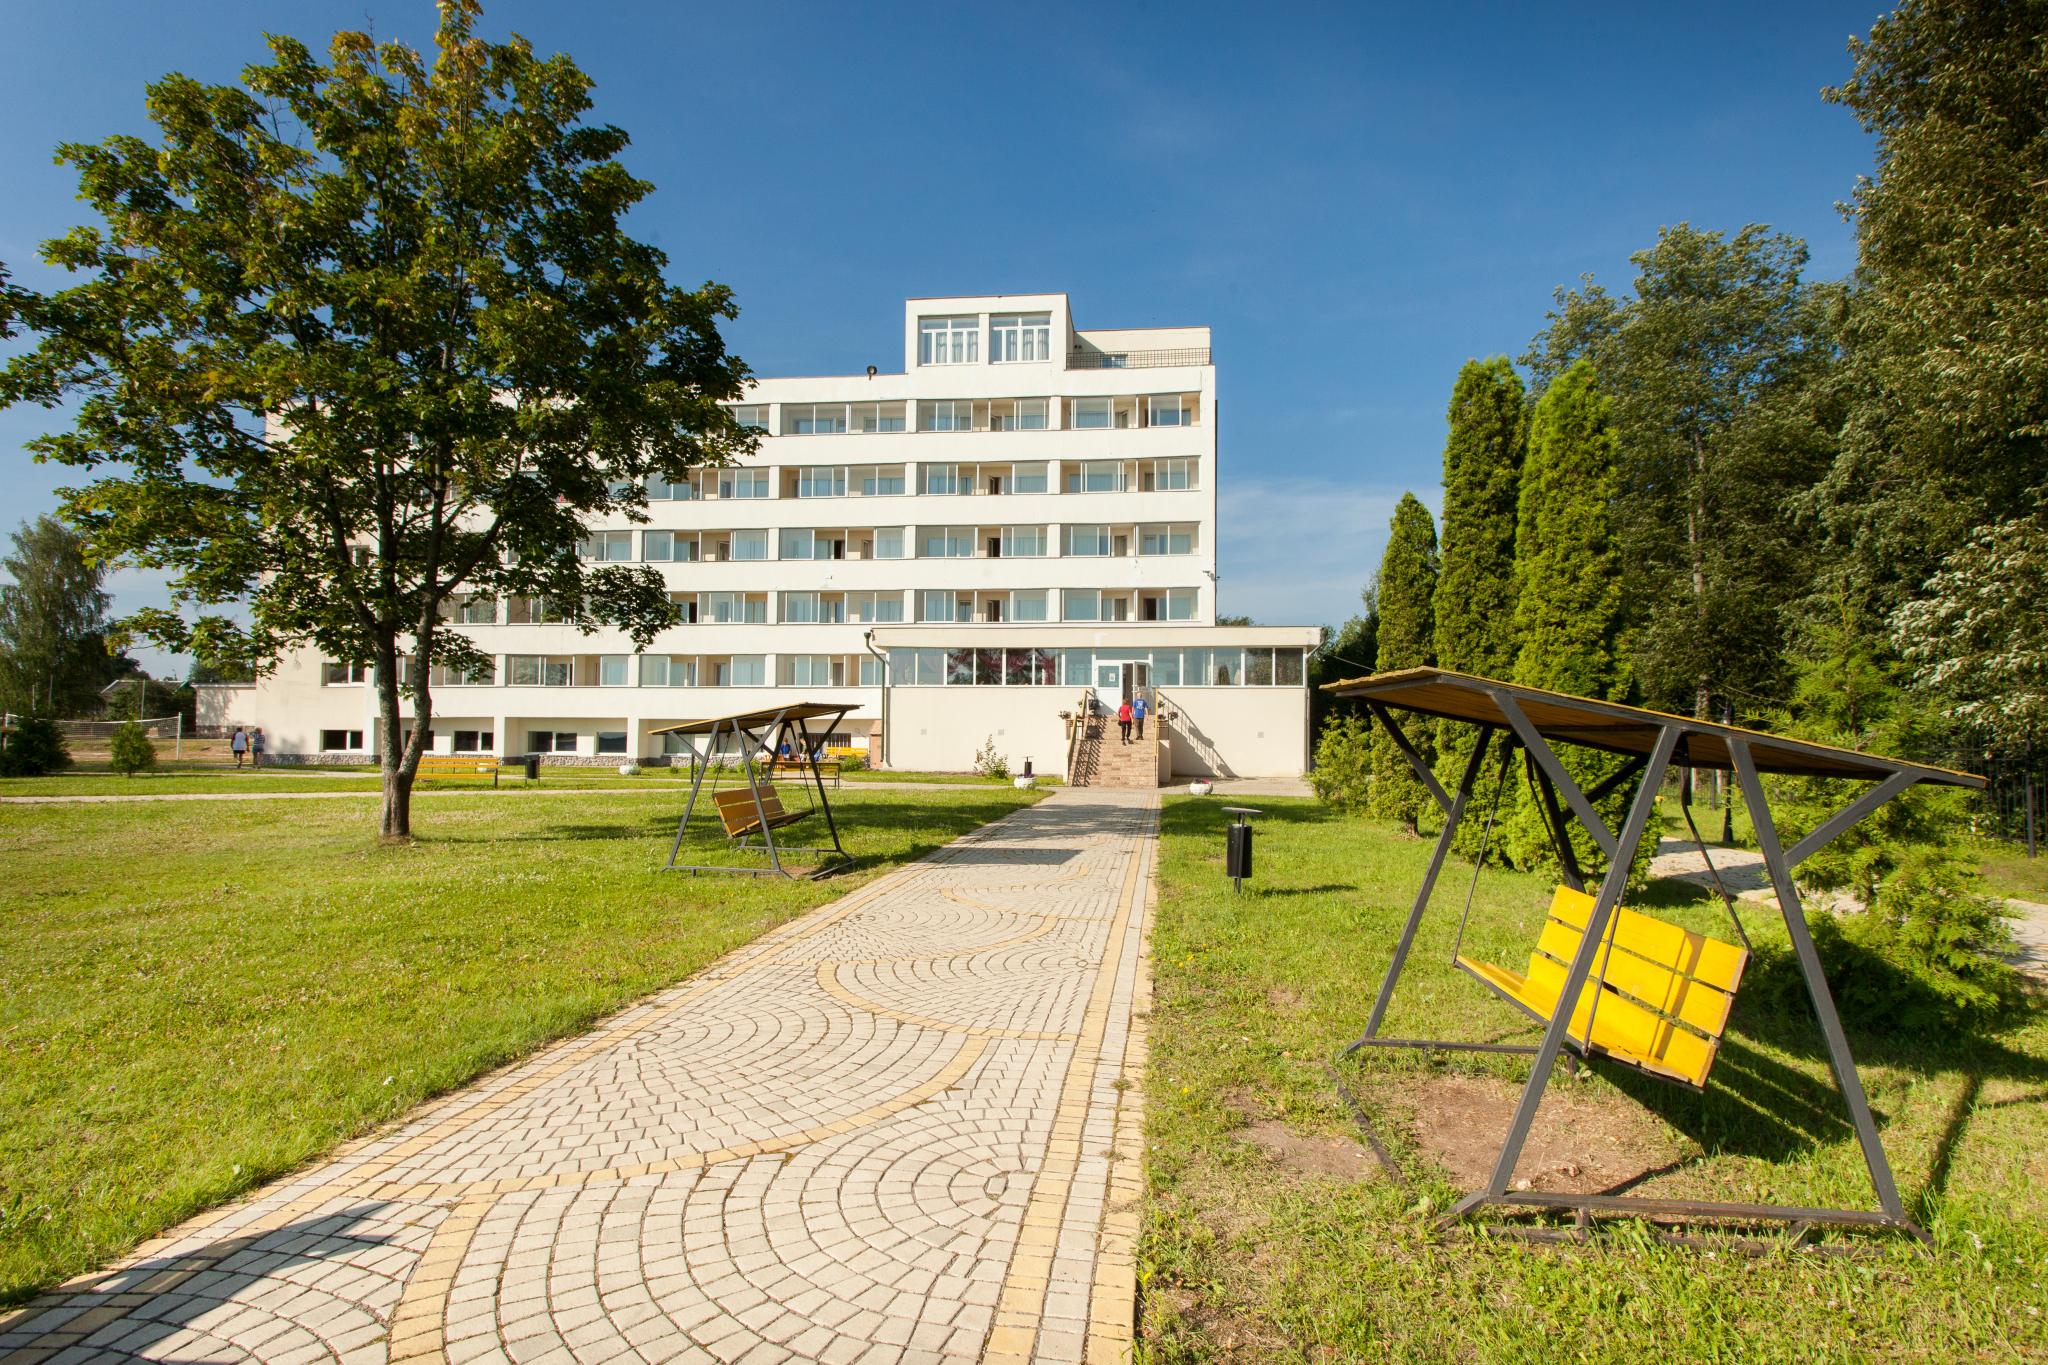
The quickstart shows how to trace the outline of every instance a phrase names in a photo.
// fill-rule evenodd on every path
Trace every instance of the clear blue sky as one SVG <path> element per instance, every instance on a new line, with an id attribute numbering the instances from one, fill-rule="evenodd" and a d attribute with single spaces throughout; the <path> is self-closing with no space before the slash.
<path id="1" fill-rule="evenodd" d="M 596 116 L 632 134 L 628 165 L 657 186 L 635 225 L 668 252 L 677 280 L 729 282 L 744 309 L 730 339 L 758 374 L 818 374 L 900 366 L 900 301 L 939 294 L 1067 291 L 1082 327 L 1206 324 L 1213 327 L 1221 393 L 1222 610 L 1276 623 L 1339 621 L 1354 611 L 1403 489 L 1437 505 L 1444 408 L 1457 367 L 1469 356 L 1522 353 L 1557 288 L 1588 272 L 1625 288 L 1629 255 L 1678 220 L 1726 230 L 1756 220 L 1806 238 L 1818 278 L 1849 273 L 1854 242 L 1836 207 L 1871 164 L 1870 141 L 1818 91 L 1847 73 L 1846 40 L 1883 12 L 1876 0 L 1714 5 L 1063 5 L 550 3 L 498 0 L 484 24 L 571 54 L 596 81 Z M 425 45 L 434 24 L 430 0 L 178 0 L 12 0 L 0 67 L 0 251 L 21 282 L 49 285 L 36 246 L 82 218 L 70 174 L 49 161 L 57 141 L 145 131 L 143 85 L 168 70 L 223 82 L 263 55 L 261 31 L 281 27 L 320 47 L 336 28 L 360 27 Z M 48 510 L 65 475 L 18 452 L 49 415 L 0 412 L 0 522 Z M 160 586 L 128 574 L 116 579 L 118 607 L 161 600 Z"/>

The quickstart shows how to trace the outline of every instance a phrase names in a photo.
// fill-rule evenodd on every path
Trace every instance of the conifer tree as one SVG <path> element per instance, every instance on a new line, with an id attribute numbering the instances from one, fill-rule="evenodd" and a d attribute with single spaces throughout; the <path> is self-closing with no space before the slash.
<path id="1" fill-rule="evenodd" d="M 1437 534 L 1429 511 L 1409 492 L 1398 503 L 1374 593 L 1379 615 L 1375 656 L 1376 672 L 1428 665 L 1434 661 L 1435 620 L 1433 606 L 1439 571 Z M 1375 729 L 1371 745 L 1371 809 L 1376 816 L 1402 821 L 1411 832 L 1416 831 L 1426 794 L 1385 729 Z M 1409 737 L 1428 758 L 1432 746 L 1425 727 L 1409 726 Z"/>
<path id="2" fill-rule="evenodd" d="M 1616 481 L 1614 436 L 1610 423 L 1610 400 L 1600 392 L 1592 365 L 1581 360 L 1556 376 L 1534 411 L 1518 501 L 1514 631 L 1518 643 L 1512 682 L 1599 699 L 1624 700 L 1630 680 L 1620 652 L 1624 597 L 1620 564 L 1609 516 Z M 1523 785 L 1511 813 L 1504 801 L 1502 845 L 1518 866 L 1542 866 L 1553 860 L 1538 804 Z M 1559 754 L 1581 788 L 1592 785 L 1614 768 L 1616 762 L 1582 749 L 1560 747 Z M 1581 867 L 1598 866 L 1593 843 L 1572 826 Z M 1609 824 L 1618 826 L 1618 817 L 1609 809 Z"/>
<path id="3" fill-rule="evenodd" d="M 1444 505 L 1441 532 L 1441 571 L 1435 593 L 1435 663 L 1443 668 L 1495 678 L 1509 678 L 1515 666 L 1514 605 L 1514 562 L 1520 478 L 1527 433 L 1526 391 L 1505 356 L 1466 362 L 1458 375 L 1447 415 L 1449 428 L 1444 455 Z M 1471 726 L 1445 722 L 1437 736 L 1438 777 L 1450 791 L 1460 779 L 1474 740 Z M 1467 821 L 1458 836 L 1459 852 L 1477 857 L 1484 829 L 1483 817 Z"/>

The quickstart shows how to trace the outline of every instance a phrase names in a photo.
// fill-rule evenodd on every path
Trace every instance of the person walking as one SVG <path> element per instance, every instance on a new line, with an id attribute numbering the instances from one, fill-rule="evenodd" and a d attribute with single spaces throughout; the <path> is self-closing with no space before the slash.
<path id="1" fill-rule="evenodd" d="M 230 745 L 234 758 L 235 766 L 238 770 L 242 768 L 248 745 L 248 734 L 238 725 L 231 734 Z"/>
<path id="2" fill-rule="evenodd" d="M 252 768 L 260 766 L 261 759 L 265 751 L 265 741 L 262 727 L 255 727 L 252 731 L 249 738 L 249 749 Z"/>
<path id="3" fill-rule="evenodd" d="M 1121 743 L 1128 745 L 1131 740 L 1131 731 L 1133 719 L 1133 708 L 1128 697 L 1121 703 L 1117 713 L 1117 719 L 1119 724 Z"/>
<path id="4" fill-rule="evenodd" d="M 1141 692 L 1132 702 L 1132 714 L 1137 740 L 1144 740 L 1144 727 L 1149 708 L 1148 703 L 1145 697 Z"/>

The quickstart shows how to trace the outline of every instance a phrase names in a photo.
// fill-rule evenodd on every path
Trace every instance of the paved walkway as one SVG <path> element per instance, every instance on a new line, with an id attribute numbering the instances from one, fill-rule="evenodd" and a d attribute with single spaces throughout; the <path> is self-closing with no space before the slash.
<path id="1" fill-rule="evenodd" d="M 93 804 L 149 802 L 214 802 L 365 799 L 382 797 L 380 788 L 364 787 L 344 791 L 286 792 L 247 790 L 237 792 L 46 795 L 0 796 L 0 805 Z M 690 784 L 686 778 L 617 783 L 598 786 L 515 786 L 503 788 L 415 786 L 412 798 L 481 795 L 516 797 L 687 793 Z M 932 783 L 867 780 L 843 783 L 832 790 L 842 793 L 867 789 L 905 791 L 945 790 L 950 787 L 989 788 L 986 782 Z"/>
<path id="2" fill-rule="evenodd" d="M 0 1324 L 0 1350 L 11 1360 L 410 1360 L 826 1362 L 1113 1361 L 1127 1358 L 1132 1333 L 1141 1115 L 1146 957 L 1156 806 L 1154 794 L 1073 790 L 1011 815 L 736 952 L 686 983 L 341 1151 L 323 1164 L 174 1230 L 111 1270 L 74 1282 Z"/>

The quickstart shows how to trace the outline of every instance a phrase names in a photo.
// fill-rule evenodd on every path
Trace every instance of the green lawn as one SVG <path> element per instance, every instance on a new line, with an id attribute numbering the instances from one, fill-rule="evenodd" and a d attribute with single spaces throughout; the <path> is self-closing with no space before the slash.
<path id="1" fill-rule="evenodd" d="M 1148 1203 L 1140 1258 L 1143 1358 L 1155 1362 L 1250 1360 L 1956 1360 L 2048 1355 L 2048 1012 L 2036 1011 L 1996 1037 L 1969 1040 L 1852 1017 L 1848 1027 L 1907 1205 L 1938 1239 L 1931 1256 L 1898 1239 L 1862 1238 L 1846 1258 L 1776 1252 L 1761 1259 L 1654 1246 L 1621 1223 L 1591 1248 L 1540 1248 L 1430 1231 L 1431 1220 L 1461 1193 L 1434 1155 L 1485 1127 L 1454 1128 L 1445 1095 L 1510 1095 L 1525 1059 L 1375 1054 L 1343 1071 L 1398 1153 L 1412 1183 L 1398 1188 L 1363 1155 L 1324 1065 L 1362 1028 L 1430 846 L 1304 800 L 1261 798 L 1255 891 L 1234 901 L 1220 872 L 1223 815 L 1213 801 L 1180 798 L 1165 807 L 1148 1085 Z M 1778 958 L 1761 955 L 1745 983 L 1728 1038 L 1704 1097 L 1599 1066 L 1580 1080 L 1555 1080 L 1545 1118 L 1569 1108 L 1562 1141 L 1615 1133 L 1614 1155 L 1669 1169 L 1637 1191 L 1747 1201 L 1873 1205 L 1853 1136 L 1833 1093 L 1819 1035 Z M 1448 962 L 1470 866 L 1452 860 L 1387 1022 L 1394 1035 L 1520 1040 L 1535 1032 Z M 1550 893 L 1545 880 L 1490 871 L 1481 879 L 1466 950 L 1516 968 L 1526 959 Z M 1642 907 L 1726 938 L 1722 910 L 1691 890 L 1665 886 L 1639 897 Z M 1300 1152 L 1346 1154 L 1349 1174 L 1326 1174 Z M 1783 939 L 1755 912 L 1746 921 L 1759 946 Z"/>
<path id="2" fill-rule="evenodd" d="M 104 765 L 82 766 L 76 770 L 44 777 L 0 779 L 0 796 L 158 795 L 378 791 L 381 783 L 373 768 L 324 769 L 276 768 L 243 771 L 178 766 L 125 777 L 108 771 Z M 545 790 L 577 790 L 674 789 L 688 786 L 688 769 L 646 768 L 633 777 L 623 777 L 613 768 L 544 766 L 538 783 L 530 784 L 511 770 L 501 777 L 497 791 L 520 791 L 532 786 Z M 988 779 L 973 774 L 912 771 L 855 771 L 843 773 L 844 782 L 987 787 L 1009 787 L 1009 779 Z M 473 778 L 437 778 L 417 782 L 415 794 L 493 790 L 488 776 Z M 1038 776 L 1039 787 L 1060 786 L 1058 777 Z M 729 772 L 719 779 L 727 786 L 740 780 Z M 796 779 L 781 778 L 785 787 Z"/>
<path id="3" fill-rule="evenodd" d="M 2023 846 L 1986 843 L 1980 853 L 1980 869 L 1984 878 L 1983 889 L 1989 894 L 2048 904 L 2048 853 L 2028 859 Z"/>
<path id="4" fill-rule="evenodd" d="M 681 802 L 593 794 L 541 801 L 450 795 L 416 809 L 417 843 L 379 847 L 370 805 L 357 802 L 0 806 L 0 922 L 7 926 L 0 985 L 0 1303 L 96 1265 L 177 1220 L 301 1164 L 345 1138 L 682 978 L 759 933 L 1036 798 L 993 788 L 974 792 L 848 791 L 834 806 L 859 870 L 822 883 L 660 874 Z M 709 834 L 695 840 L 700 860 L 739 859 Z"/>

